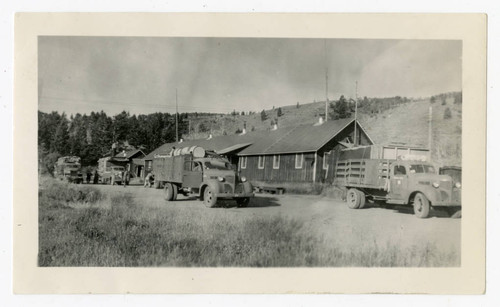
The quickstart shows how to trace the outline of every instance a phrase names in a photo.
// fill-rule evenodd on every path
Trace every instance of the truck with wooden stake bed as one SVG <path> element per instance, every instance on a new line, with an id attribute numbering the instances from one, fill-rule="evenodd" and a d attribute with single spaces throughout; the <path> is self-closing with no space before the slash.
<path id="1" fill-rule="evenodd" d="M 192 146 L 172 150 L 168 155 L 158 155 L 153 158 L 152 167 L 156 184 L 164 187 L 164 196 L 166 201 L 175 201 L 179 193 L 186 196 L 190 195 L 194 195 L 203 201 L 204 205 L 211 208 L 216 206 L 218 199 L 234 199 L 239 207 L 245 207 L 249 205 L 250 198 L 254 196 L 252 185 L 232 167 L 231 163 L 225 158 L 211 151 L 205 151 L 202 147 Z"/>
<path id="2" fill-rule="evenodd" d="M 105 157 L 98 160 L 98 168 L 99 182 L 104 184 L 119 185 L 123 183 L 122 175 L 125 170 L 124 164 L 114 161 L 112 157 Z"/>
<path id="3" fill-rule="evenodd" d="M 436 166 L 429 162 L 430 158 L 430 153 L 428 149 L 401 145 L 372 145 L 348 148 L 341 150 L 337 162 L 334 185 L 347 189 L 346 202 L 351 209 L 360 209 L 364 207 L 367 200 L 384 201 L 388 204 L 412 205 L 415 215 L 419 218 L 428 218 L 431 208 L 444 209 L 452 216 L 456 216 L 461 207 L 461 183 L 454 180 L 448 175 L 440 175 Z"/>
<path id="4" fill-rule="evenodd" d="M 83 176 L 81 168 L 81 158 L 77 156 L 66 156 L 58 158 L 56 162 L 54 168 L 54 176 L 60 180 L 64 180 L 71 183 L 78 183 L 78 184 L 83 182 Z"/>

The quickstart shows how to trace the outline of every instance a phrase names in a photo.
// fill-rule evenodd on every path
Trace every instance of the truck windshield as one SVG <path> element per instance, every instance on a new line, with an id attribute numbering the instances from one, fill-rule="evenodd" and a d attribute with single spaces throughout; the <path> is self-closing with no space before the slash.
<path id="1" fill-rule="evenodd" d="M 232 168 L 230 163 L 222 161 L 211 161 L 209 162 L 205 162 L 205 169 L 209 169 L 224 170 L 231 170 Z"/>
<path id="2" fill-rule="evenodd" d="M 410 165 L 410 173 L 429 173 L 436 174 L 435 169 L 432 165 L 418 164 L 412 164 L 414 165 Z"/>
<path id="3" fill-rule="evenodd" d="M 122 167 L 112 167 L 112 170 L 115 171 L 122 171 L 125 169 Z"/>

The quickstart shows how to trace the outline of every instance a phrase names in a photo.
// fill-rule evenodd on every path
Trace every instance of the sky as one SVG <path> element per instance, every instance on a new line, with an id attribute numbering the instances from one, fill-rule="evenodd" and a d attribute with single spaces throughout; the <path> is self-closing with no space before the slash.
<path id="1" fill-rule="evenodd" d="M 109 116 L 125 111 L 134 114 L 147 114 L 157 112 L 175 113 L 177 91 L 178 112 L 209 112 L 228 113 L 232 111 L 259 111 L 274 107 L 326 100 L 326 69 L 328 73 L 328 99 L 334 100 L 343 95 L 355 98 L 357 81 L 357 96 L 380 97 L 426 97 L 441 93 L 461 90 L 462 76 L 462 41 L 450 40 L 396 40 L 253 38 L 196 38 L 39 36 L 38 43 L 39 110 L 46 112 L 56 111 L 68 114 L 87 113 L 104 110 Z"/>

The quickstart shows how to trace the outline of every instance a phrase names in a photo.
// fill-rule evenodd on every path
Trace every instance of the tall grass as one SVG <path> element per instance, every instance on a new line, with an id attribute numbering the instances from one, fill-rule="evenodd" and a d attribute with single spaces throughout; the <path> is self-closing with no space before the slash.
<path id="1" fill-rule="evenodd" d="M 160 208 L 147 208 L 137 205 L 131 195 L 126 193 L 114 194 L 89 206 L 55 206 L 45 203 L 49 200 L 58 202 L 66 200 L 67 192 L 60 191 L 61 186 L 56 185 L 41 190 L 39 222 L 39 266 L 131 266 L 137 267 L 154 266 L 211 266 L 279 267 L 336 266 L 440 266 L 459 265 L 459 255 L 452 252 L 442 252 L 432 245 L 416 246 L 403 250 L 396 244 L 371 242 L 352 248 L 323 239 L 309 232 L 302 222 L 284 217 L 257 217 L 242 214 L 230 215 L 221 210 L 184 210 L 180 207 Z M 78 187 L 77 191 L 87 191 L 84 200 L 95 190 Z"/>

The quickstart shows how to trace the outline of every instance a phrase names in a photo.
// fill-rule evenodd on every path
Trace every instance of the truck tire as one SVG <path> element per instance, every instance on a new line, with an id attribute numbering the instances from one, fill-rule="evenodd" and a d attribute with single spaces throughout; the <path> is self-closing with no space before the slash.
<path id="1" fill-rule="evenodd" d="M 250 201 L 250 198 L 249 197 L 245 197 L 243 198 L 236 198 L 236 202 L 238 207 L 241 208 L 247 207 Z"/>
<path id="2" fill-rule="evenodd" d="M 207 186 L 204 191 L 204 196 L 203 201 L 205 206 L 209 208 L 211 208 L 215 207 L 217 200 L 217 196 L 213 193 L 212 189 L 208 186 Z"/>
<path id="3" fill-rule="evenodd" d="M 173 184 L 171 184 L 172 188 L 173 195 L 172 197 L 172 201 L 178 200 L 177 199 L 178 193 L 178 189 L 177 185 Z"/>
<path id="4" fill-rule="evenodd" d="M 366 201 L 366 197 L 364 192 L 359 190 L 356 190 L 359 195 L 360 202 L 359 207 L 359 209 L 361 209 L 365 207 Z"/>
<path id="5" fill-rule="evenodd" d="M 420 193 L 417 193 L 414 198 L 413 202 L 414 212 L 415 216 L 419 218 L 427 218 L 429 215 L 430 209 L 430 205 L 429 201 L 424 194 Z"/>
<path id="6" fill-rule="evenodd" d="M 352 188 L 347 191 L 347 195 L 346 200 L 349 208 L 353 209 L 357 209 L 360 207 L 361 201 L 361 197 L 357 189 Z"/>
<path id="7" fill-rule="evenodd" d="M 170 183 L 165 183 L 164 186 L 164 197 L 166 201 L 172 201 L 173 199 L 173 193 L 174 195 L 172 184 Z"/>

